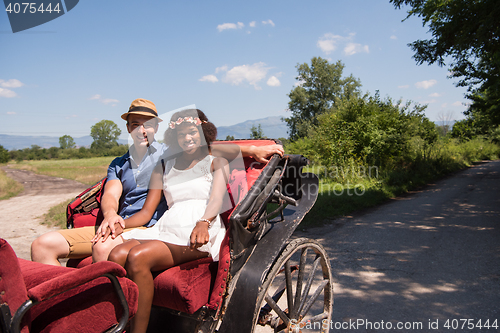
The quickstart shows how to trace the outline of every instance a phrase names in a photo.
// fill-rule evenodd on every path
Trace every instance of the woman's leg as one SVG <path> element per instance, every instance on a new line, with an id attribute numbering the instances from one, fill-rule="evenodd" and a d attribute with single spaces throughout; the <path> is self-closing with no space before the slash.
<path id="1" fill-rule="evenodd" d="M 109 254 L 108 260 L 119 264 L 124 267 L 126 267 L 125 266 L 130 249 L 134 247 L 135 246 L 140 244 L 140 242 L 134 239 L 130 239 L 132 240 L 128 240 L 121 244 L 113 248 Z"/>
<path id="2" fill-rule="evenodd" d="M 209 254 L 184 246 L 180 246 L 169 244 L 155 240 L 150 241 L 140 241 L 141 244 L 133 246 L 130 250 L 128 254 L 125 266 L 130 279 L 136 283 L 139 289 L 138 310 L 131 323 L 132 333 L 139 333 L 146 332 L 149 320 L 154 291 L 154 285 L 152 271 L 160 271 L 185 262 L 205 257 Z"/>

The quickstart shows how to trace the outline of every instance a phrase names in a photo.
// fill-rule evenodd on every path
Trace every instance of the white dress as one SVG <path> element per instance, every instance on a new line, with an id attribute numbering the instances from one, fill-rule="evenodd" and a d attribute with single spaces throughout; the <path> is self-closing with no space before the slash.
<path id="1" fill-rule="evenodd" d="M 213 181 L 213 175 L 211 172 L 211 165 L 214 158 L 211 154 L 207 156 L 190 169 L 184 170 L 179 170 L 174 168 L 175 160 L 171 160 L 166 163 L 165 172 L 163 177 L 164 193 L 169 208 L 154 226 L 144 229 L 135 229 L 122 234 L 123 239 L 139 239 L 144 240 L 151 239 L 160 240 L 172 244 L 184 246 L 190 246 L 190 235 L 198 220 L 202 217 L 205 212 L 210 195 Z M 218 214 L 216 218 L 209 230 L 209 242 L 197 249 L 203 252 L 209 252 L 214 261 L 218 261 L 220 246 L 225 234 L 225 227 Z"/>

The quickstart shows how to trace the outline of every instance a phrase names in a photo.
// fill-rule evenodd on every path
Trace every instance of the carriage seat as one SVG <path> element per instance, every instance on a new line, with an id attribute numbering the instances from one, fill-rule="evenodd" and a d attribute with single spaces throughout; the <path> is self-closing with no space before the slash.
<path id="1" fill-rule="evenodd" d="M 87 269 L 77 270 L 73 268 L 52 266 L 38 263 L 18 258 L 6 240 L 0 238 L 0 332 L 62 332 L 104 332 L 120 322 L 122 329 L 126 323 L 135 313 L 137 309 L 138 288 L 134 283 L 124 277 L 126 273 L 122 267 L 114 263 L 104 262 Z M 117 288 L 122 290 L 121 298 L 118 290 L 111 286 L 110 280 L 104 274 L 110 274 L 118 277 L 118 284 Z M 19 327 L 12 324 L 18 316 L 21 320 Z M 119 327 L 115 327 L 115 331 L 121 331 Z M 30 309 L 30 302 L 35 303 Z M 28 311 L 23 314 L 24 308 Z"/>
<path id="2" fill-rule="evenodd" d="M 230 253 L 230 226 L 228 222 L 232 210 L 245 196 L 255 182 L 266 164 L 258 163 L 252 158 L 245 157 L 242 165 L 231 166 L 231 172 L 229 180 L 228 190 L 232 208 L 220 215 L 226 227 L 226 234 L 221 246 L 218 262 L 213 262 L 211 258 L 204 258 L 182 264 L 156 274 L 154 278 L 155 290 L 154 294 L 153 305 L 167 308 L 189 314 L 193 314 L 205 305 L 209 310 L 219 311 L 229 278 L 229 271 L 231 258 Z M 275 140 L 241 140 L 236 144 L 261 146 L 275 144 Z M 92 261 L 91 257 L 80 260 L 71 259 L 67 263 L 72 267 L 80 268 L 90 265 Z"/>

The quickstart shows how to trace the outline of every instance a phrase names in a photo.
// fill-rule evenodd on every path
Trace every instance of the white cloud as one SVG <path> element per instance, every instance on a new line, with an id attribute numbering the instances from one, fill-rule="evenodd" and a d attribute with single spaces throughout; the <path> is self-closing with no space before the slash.
<path id="1" fill-rule="evenodd" d="M 446 108 L 448 104 L 447 103 L 443 103 L 441 106 L 441 108 Z"/>
<path id="2" fill-rule="evenodd" d="M 215 73 L 218 73 L 222 71 L 226 71 L 228 70 L 228 66 L 226 65 L 222 65 L 224 66 L 217 67 L 215 71 Z"/>
<path id="3" fill-rule="evenodd" d="M 435 98 L 442 96 L 441 94 L 437 93 L 433 93 L 428 96 Z"/>
<path id="4" fill-rule="evenodd" d="M 103 99 L 101 95 L 97 94 L 95 94 L 88 99 L 93 100 L 97 100 L 106 105 L 111 104 L 112 106 L 116 106 L 117 103 L 119 103 L 119 100 L 116 99 L 106 98 Z"/>
<path id="5" fill-rule="evenodd" d="M 0 88 L 0 97 L 9 98 L 13 98 L 17 96 L 17 94 L 13 91 L 8 89 Z"/>
<path id="6" fill-rule="evenodd" d="M 454 102 L 452 105 L 455 106 L 463 106 L 463 103 L 459 101 Z"/>
<path id="7" fill-rule="evenodd" d="M 242 29 L 244 26 L 245 25 L 241 22 L 237 22 L 239 23 L 226 23 L 218 25 L 217 28 L 219 31 L 220 32 L 227 29 Z"/>
<path id="8" fill-rule="evenodd" d="M 267 81 L 267 85 L 271 86 L 276 87 L 280 86 L 281 84 L 279 80 L 276 76 L 271 76 Z"/>
<path id="9" fill-rule="evenodd" d="M 9 115 L 14 115 L 17 113 L 15 112 L 11 112 L 13 111 L 9 112 L 5 112 Z"/>
<path id="10" fill-rule="evenodd" d="M 266 21 L 262 21 L 263 24 L 266 25 L 268 24 L 274 27 L 275 26 L 274 22 L 270 19 Z"/>
<path id="11" fill-rule="evenodd" d="M 437 83 L 437 81 L 433 79 L 430 80 L 422 81 L 415 83 L 415 86 L 419 89 L 427 89 L 433 86 Z"/>
<path id="12" fill-rule="evenodd" d="M 254 86 L 255 89 L 260 90 L 261 88 L 258 84 L 261 80 L 265 78 L 269 69 L 263 62 L 259 62 L 251 65 L 246 65 L 236 66 L 232 68 L 228 71 L 223 79 L 223 81 L 232 85 L 238 85 L 244 82 L 248 82 L 250 85 Z"/>
<path id="13" fill-rule="evenodd" d="M 344 53 L 349 56 L 354 54 L 363 52 L 368 53 L 369 53 L 369 49 L 368 45 L 363 45 L 355 43 L 348 43 L 344 49 Z"/>
<path id="14" fill-rule="evenodd" d="M 120 102 L 119 101 L 115 99 L 114 99 L 106 98 L 108 99 L 104 99 L 103 98 L 102 103 L 107 105 L 108 104 L 114 104 L 113 106 L 117 104 L 116 103 Z"/>
<path id="15" fill-rule="evenodd" d="M 349 56 L 358 53 L 362 52 L 369 53 L 369 46 L 356 43 L 352 42 L 356 33 L 351 33 L 347 36 L 343 36 L 337 35 L 330 33 L 326 33 L 317 41 L 317 45 L 325 54 L 329 54 L 334 51 L 342 44 L 347 43 L 344 48 L 344 54 Z"/>
<path id="16" fill-rule="evenodd" d="M 409 85 L 402 85 L 397 87 L 400 89 L 408 89 L 409 87 Z"/>
<path id="17" fill-rule="evenodd" d="M 293 85 L 297 86 L 301 86 L 307 81 L 301 80 L 300 80 L 294 83 L 296 84 Z"/>
<path id="18" fill-rule="evenodd" d="M 7 81 L 3 80 L 0 79 L 0 86 L 4 88 L 18 88 L 24 85 L 23 83 L 16 79 L 11 79 Z"/>
<path id="19" fill-rule="evenodd" d="M 203 77 L 199 79 L 199 81 L 206 82 L 211 82 L 213 83 L 218 82 L 218 78 L 214 75 L 207 75 L 203 76 Z"/>
<path id="20" fill-rule="evenodd" d="M 390 39 L 395 40 L 397 40 L 397 36 L 393 35 L 392 36 L 391 34 Z"/>
<path id="21" fill-rule="evenodd" d="M 256 25 L 256 21 L 253 21 L 249 23 L 250 28 L 251 27 L 255 27 Z"/>
<path id="22" fill-rule="evenodd" d="M 321 50 L 327 54 L 328 54 L 336 50 L 337 46 L 338 43 L 342 41 L 346 38 L 339 35 L 335 35 L 331 33 L 326 33 L 318 40 L 317 45 Z"/>

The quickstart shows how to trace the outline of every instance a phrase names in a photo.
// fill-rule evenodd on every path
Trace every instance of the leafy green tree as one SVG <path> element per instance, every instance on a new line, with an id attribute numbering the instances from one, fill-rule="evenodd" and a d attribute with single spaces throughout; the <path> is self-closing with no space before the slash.
<path id="1" fill-rule="evenodd" d="M 342 78 L 344 66 L 341 61 L 331 64 L 326 60 L 319 57 L 313 57 L 310 65 L 306 63 L 296 65 L 298 76 L 296 77 L 298 84 L 288 95 L 290 99 L 288 105 L 292 115 L 284 119 L 289 127 L 290 140 L 294 140 L 306 136 L 310 126 L 318 124 L 317 117 L 322 114 L 328 111 L 342 98 L 348 98 L 352 96 L 359 96 L 361 84 L 359 80 L 354 78 L 352 75 Z"/>
<path id="2" fill-rule="evenodd" d="M 230 141 L 235 140 L 234 136 L 230 135 L 227 135 L 225 140 Z"/>
<path id="3" fill-rule="evenodd" d="M 7 163 L 9 161 L 10 157 L 10 155 L 7 149 L 5 149 L 1 144 L 0 147 L 0 163 Z"/>
<path id="4" fill-rule="evenodd" d="M 405 5 L 409 6 L 407 18 L 411 16 L 417 16 L 422 18 L 424 26 L 428 25 L 432 38 L 425 40 L 417 40 L 409 45 L 415 53 L 414 57 L 418 64 L 426 63 L 431 64 L 436 63 L 441 66 L 446 66 L 449 60 L 450 77 L 459 78 L 458 86 L 468 87 L 469 93 L 467 97 L 473 101 L 467 114 L 470 118 L 484 112 L 490 119 L 490 127 L 494 127 L 500 123 L 500 7 L 497 0 L 389 0 L 399 10 Z"/>
<path id="5" fill-rule="evenodd" d="M 118 127 L 113 121 L 109 120 L 102 120 L 91 127 L 91 135 L 94 140 L 91 145 L 91 148 L 97 150 L 103 150 L 111 148 L 118 145 L 117 141 L 121 133 L 121 131 Z"/>
<path id="6" fill-rule="evenodd" d="M 258 124 L 257 128 L 254 124 L 250 129 L 251 133 L 250 134 L 250 139 L 258 139 L 267 138 L 264 134 L 260 124 Z"/>
<path id="7" fill-rule="evenodd" d="M 61 136 L 59 139 L 60 148 L 63 149 L 73 148 L 75 147 L 75 143 L 73 138 L 72 137 L 68 135 L 63 135 L 65 136 Z"/>
<path id="8" fill-rule="evenodd" d="M 403 163 L 414 158 L 413 153 L 417 141 L 424 149 L 437 140 L 437 132 L 434 124 L 424 116 L 425 106 L 396 103 L 389 98 L 381 100 L 377 92 L 374 97 L 366 95 L 362 97 L 348 98 L 339 101 L 334 109 L 328 111 L 319 116 L 319 124 L 312 127 L 308 136 L 301 144 L 310 151 L 314 160 L 325 166 L 347 165 L 349 160 L 362 160 L 372 165 L 382 166 L 395 163 Z"/>

